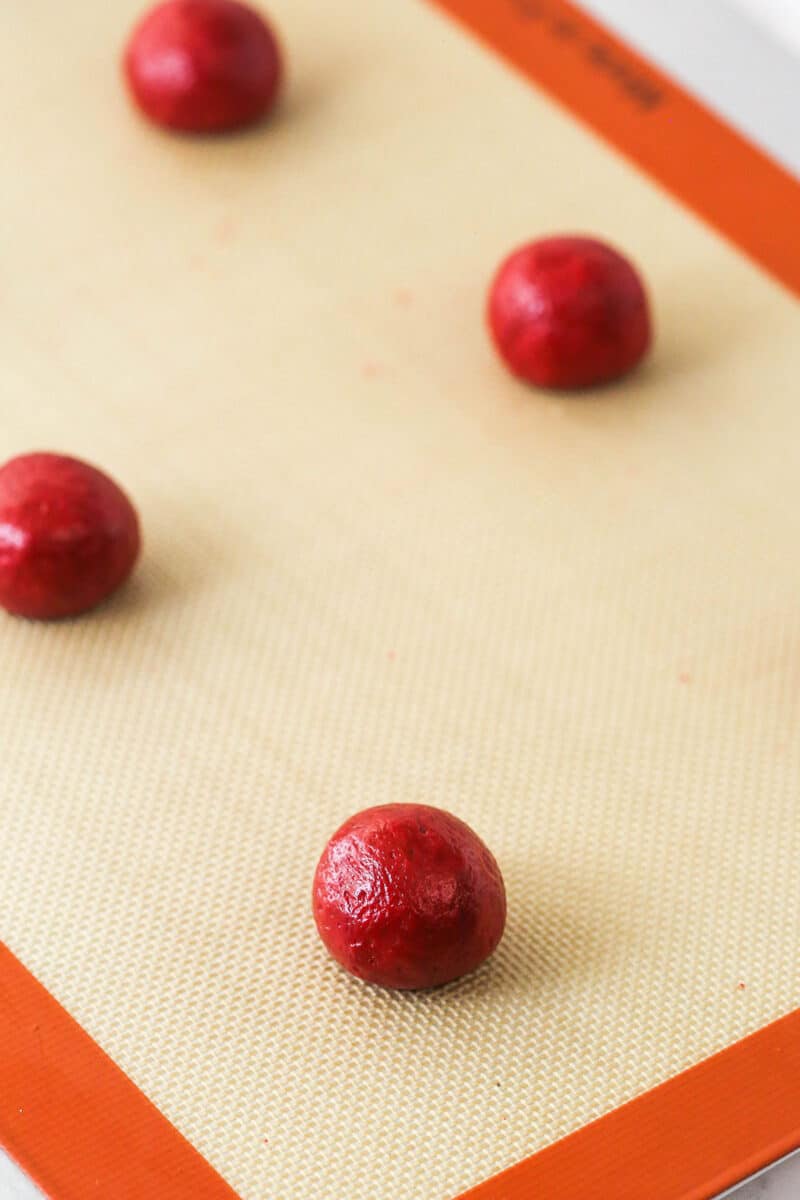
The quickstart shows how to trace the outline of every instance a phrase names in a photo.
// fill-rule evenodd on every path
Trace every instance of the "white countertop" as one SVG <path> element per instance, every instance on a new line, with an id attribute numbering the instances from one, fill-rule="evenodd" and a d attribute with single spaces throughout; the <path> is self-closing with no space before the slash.
<path id="1" fill-rule="evenodd" d="M 734 0 L 737 4 L 780 39 L 795 46 L 800 50 L 800 6 L 796 0 Z"/>

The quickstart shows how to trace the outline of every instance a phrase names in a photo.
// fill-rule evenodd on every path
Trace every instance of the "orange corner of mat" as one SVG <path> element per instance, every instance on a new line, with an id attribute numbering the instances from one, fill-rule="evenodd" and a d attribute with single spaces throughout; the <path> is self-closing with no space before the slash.
<path id="1" fill-rule="evenodd" d="M 800 1009 L 677 1076 L 464 1194 L 463 1200 L 710 1200 L 800 1147 Z"/>
<path id="2" fill-rule="evenodd" d="M 0 1144 L 51 1200 L 89 1200 L 93 1197 L 118 1200 L 237 1200 L 234 1192 L 115 1064 L 8 950 L 0 943 Z"/>

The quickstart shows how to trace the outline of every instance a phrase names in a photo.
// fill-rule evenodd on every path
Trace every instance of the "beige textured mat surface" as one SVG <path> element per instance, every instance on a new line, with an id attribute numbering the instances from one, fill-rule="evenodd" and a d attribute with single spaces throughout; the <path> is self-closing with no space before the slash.
<path id="1" fill-rule="evenodd" d="M 94 618 L 52 627 L 0 620 L 0 935 L 247 1200 L 443 1200 L 799 1004 L 800 414 L 797 379 L 800 322 L 796 303 L 554 107 L 422 3 L 277 0 L 272 7 L 291 55 L 293 86 L 274 126 L 227 142 L 185 142 L 150 131 L 127 108 L 112 62 L 136 8 L 119 0 L 66 7 L 35 0 L 0 14 L 6 102 L 0 211 L 0 452 L 53 448 L 86 456 L 115 473 L 139 501 L 148 545 L 136 585 Z M 494 849 L 507 877 L 511 921 L 500 953 L 482 972 L 435 995 L 388 995 L 349 980 L 323 955 L 308 911 L 311 874 L 326 835 L 355 808 L 398 799 L 439 803 L 469 820 Z M 528 235 L 580 229 L 616 240 L 643 265 L 654 296 L 660 338 L 650 366 L 622 386 L 572 401 L 530 393 L 502 373 L 481 330 L 484 287 L 498 257 Z"/>

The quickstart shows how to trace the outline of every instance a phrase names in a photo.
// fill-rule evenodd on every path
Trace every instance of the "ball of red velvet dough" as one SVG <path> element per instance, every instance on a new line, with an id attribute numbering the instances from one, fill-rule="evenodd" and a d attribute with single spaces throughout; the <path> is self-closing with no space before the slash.
<path id="1" fill-rule="evenodd" d="M 587 237 L 563 236 L 538 240 L 515 251 L 500 267 L 491 286 L 488 305 L 488 321 L 497 350 L 515 375 L 529 382 L 546 388 L 571 389 L 596 385 L 618 378 L 639 364 L 651 344 L 651 322 L 648 300 L 641 278 L 631 263 L 611 247 Z"/>
<path id="2" fill-rule="evenodd" d="M 123 491 L 107 475 L 79 459 L 48 453 L 34 453 L 14 458 L 0 468 L 0 605 L 11 613 L 29 618 L 52 619 L 78 615 L 98 605 L 125 582 L 132 570 L 141 547 L 137 513 Z"/>
<path id="3" fill-rule="evenodd" d="M 124 59 L 125 73 L 134 98 L 145 114 L 157 124 L 181 131 L 207 133 L 235 129 L 253 123 L 267 113 L 277 97 L 282 74 L 281 54 L 274 34 L 259 14 L 237 0 L 168 0 L 149 11 L 131 33 Z"/>
<path id="4" fill-rule="evenodd" d="M 330 839 L 317 866 L 313 887 L 313 912 L 320 935 L 330 954 L 352 974 L 371 983 L 398 989 L 422 989 L 444 984 L 473 970 L 493 952 L 502 937 L 506 914 L 505 888 L 497 862 L 480 838 L 462 821 L 441 809 L 415 804 L 392 804 L 368 809 L 350 818 Z"/>

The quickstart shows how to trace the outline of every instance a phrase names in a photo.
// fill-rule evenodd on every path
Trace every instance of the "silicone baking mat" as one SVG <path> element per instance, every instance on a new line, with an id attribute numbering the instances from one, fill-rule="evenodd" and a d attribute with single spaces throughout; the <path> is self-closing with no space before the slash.
<path id="1" fill-rule="evenodd" d="M 432 6 L 277 0 L 271 7 L 290 54 L 291 86 L 275 124 L 231 140 L 177 140 L 148 129 L 129 112 L 113 63 L 135 11 L 129 3 L 90 0 L 74 8 L 33 3 L 2 13 L 7 110 L 4 151 L 1 452 L 53 447 L 99 462 L 128 486 L 141 508 L 147 549 L 136 583 L 93 618 L 52 626 L 0 621 L 1 934 L 13 952 L 244 1200 L 312 1196 L 327 1200 L 447 1200 L 796 1008 L 800 873 L 798 705 L 798 309 L 791 293 Z M 509 886 L 509 932 L 493 960 L 475 975 L 433 994 L 394 995 L 357 984 L 325 957 L 309 915 L 310 876 L 327 834 L 355 808 L 396 799 L 437 803 L 467 819 L 495 850 Z M 652 361 L 623 384 L 575 398 L 532 393 L 503 374 L 481 329 L 484 289 L 497 260 L 520 240 L 559 230 L 588 231 L 624 247 L 648 276 L 659 331 Z M 792 282 L 795 265 L 779 221 L 762 221 L 746 250 Z M 733 141 L 718 162 L 687 134 L 696 207 L 708 206 Z M 605 69 L 610 96 L 587 115 L 601 126 L 622 97 L 631 122 L 644 111 Z M 789 211 L 794 185 L 762 161 L 752 175 Z M 753 225 L 745 199 L 718 220 L 730 236 Z M 564 42 L 554 25 L 545 44 L 568 89 Z"/>

